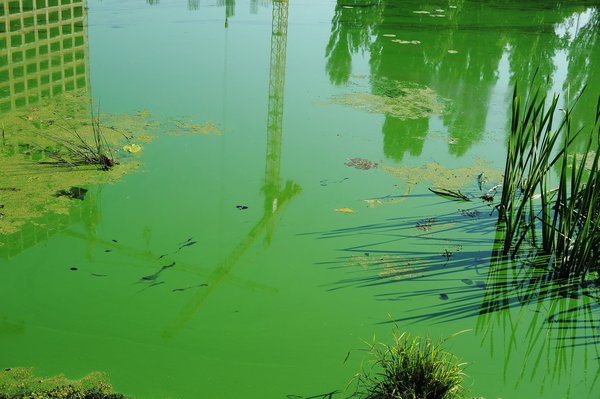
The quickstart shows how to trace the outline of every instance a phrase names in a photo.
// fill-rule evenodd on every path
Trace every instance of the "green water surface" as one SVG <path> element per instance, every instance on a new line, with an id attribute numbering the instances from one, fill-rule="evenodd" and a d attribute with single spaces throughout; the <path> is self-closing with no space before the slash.
<path id="1" fill-rule="evenodd" d="M 587 85 L 575 123 L 589 123 L 600 88 L 600 8 L 596 1 L 464 1 L 290 0 L 289 5 L 262 0 L 207 0 L 197 1 L 89 0 L 82 9 L 85 17 L 85 85 L 104 113 L 130 114 L 145 109 L 161 122 L 182 118 L 192 123 L 214 121 L 222 135 L 169 136 L 165 130 L 143 149 L 141 169 L 114 184 L 90 188 L 87 197 L 66 216 L 48 217 L 43 232 L 30 227 L 5 240 L 0 250 L 0 367 L 35 367 L 38 375 L 66 374 L 74 379 L 96 370 L 107 372 L 116 390 L 140 398 L 265 398 L 308 397 L 344 389 L 366 359 L 364 349 L 373 336 L 388 342 L 393 328 L 438 339 L 468 329 L 447 342 L 447 347 L 468 363 L 465 385 L 473 398 L 599 398 L 600 302 L 590 297 L 530 300 L 510 291 L 498 300 L 497 312 L 487 312 L 493 278 L 490 260 L 497 216 L 480 200 L 464 203 L 444 200 L 428 191 L 432 177 L 415 182 L 387 172 L 384 168 L 438 163 L 444 169 L 471 168 L 464 191 L 475 197 L 479 192 L 476 175 L 502 171 L 513 84 L 529 82 L 535 72 L 549 80 L 549 92 L 571 100 Z M 444 113 L 412 119 L 341 105 L 331 99 L 350 93 L 390 96 L 391 81 L 431 88 L 445 104 Z M 0 113 L 25 105 L 11 84 L 16 77 L 0 75 Z M 69 1 L 0 1 L 8 6 L 52 7 Z M 344 165 L 351 158 L 364 158 L 379 163 L 377 169 L 361 170 Z M 6 34 L 0 29 L 0 69 L 14 62 L 7 55 Z M 175 261 L 154 280 L 142 279 Z M 7 15 L 0 15 L 1 28 L 12 22 Z M 379 199 L 382 203 L 371 209 L 366 199 Z M 353 214 L 333 211 L 347 206 Z M 73 16 L 60 14 L 59 24 Z M 432 217 L 432 227 L 420 228 Z M 406 45 L 393 40 L 418 41 Z"/>

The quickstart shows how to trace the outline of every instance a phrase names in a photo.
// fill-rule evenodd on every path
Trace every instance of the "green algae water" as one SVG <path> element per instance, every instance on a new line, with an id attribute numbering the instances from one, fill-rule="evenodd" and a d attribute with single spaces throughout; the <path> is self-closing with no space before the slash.
<path id="1" fill-rule="evenodd" d="M 450 337 L 445 346 L 467 363 L 465 385 L 471 398 L 597 398 L 600 390 L 600 301 L 595 287 L 576 297 L 549 296 L 539 286 L 508 285 L 515 268 L 499 266 L 494 253 L 497 213 L 479 196 L 501 183 L 514 84 L 526 85 L 537 73 L 565 107 L 583 91 L 573 124 L 589 127 L 600 91 L 600 9 L 595 1 L 449 1 L 309 0 L 271 1 L 0 0 L 0 125 L 3 143 L 11 140 L 15 120 L 26 120 L 41 101 L 58 101 L 76 90 L 87 93 L 105 124 L 129 135 L 122 118 L 152 130 L 152 140 L 133 140 L 143 148 L 133 156 L 117 148 L 116 159 L 135 156 L 140 165 L 106 185 L 90 180 L 84 200 L 63 200 L 60 210 L 44 199 L 30 205 L 36 216 L 0 236 L 0 368 L 34 367 L 37 375 L 79 378 L 94 371 L 106 372 L 117 391 L 139 398 L 345 398 L 347 385 L 367 360 L 363 350 L 373 337 L 389 342 L 393 329 L 436 339 Z M 26 150 L 7 156 L 7 150 L 0 155 L 0 223 L 11 224 L 24 188 L 10 186 L 19 172 L 12 160 L 33 156 Z M 457 189 L 472 199 L 469 203 L 443 199 L 428 188 Z M 68 109 L 60 108 L 55 121 L 72 117 Z M 39 181 L 27 173 L 21 181 Z"/>

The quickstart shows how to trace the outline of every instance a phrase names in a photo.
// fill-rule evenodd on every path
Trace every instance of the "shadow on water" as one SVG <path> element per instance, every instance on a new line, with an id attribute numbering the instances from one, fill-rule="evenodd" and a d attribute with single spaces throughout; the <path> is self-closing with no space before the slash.
<path id="1" fill-rule="evenodd" d="M 412 304 L 403 307 L 402 316 L 380 321 L 381 324 L 441 324 L 474 319 L 482 348 L 503 357 L 504 379 L 518 386 L 529 378 L 540 377 L 554 381 L 564 380 L 569 384 L 577 383 L 582 376 L 576 373 L 582 363 L 588 371 L 585 380 L 591 392 L 600 378 L 600 280 L 597 276 L 588 280 L 558 280 L 548 265 L 548 259 L 532 251 L 513 258 L 501 255 L 503 231 L 496 223 L 496 215 L 480 212 L 477 217 L 469 217 L 476 207 L 431 218 L 409 218 L 389 219 L 384 222 L 316 233 L 320 239 L 356 239 L 367 243 L 339 249 L 347 255 L 320 265 L 333 269 L 346 270 L 346 277 L 326 286 L 327 290 L 370 289 L 376 300 Z"/>

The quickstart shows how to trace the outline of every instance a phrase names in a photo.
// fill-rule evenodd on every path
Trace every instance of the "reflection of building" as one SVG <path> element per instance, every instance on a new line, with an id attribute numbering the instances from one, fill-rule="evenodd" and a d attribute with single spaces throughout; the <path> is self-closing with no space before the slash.
<path id="1" fill-rule="evenodd" d="M 69 90 L 87 88 L 89 82 L 86 41 L 87 34 L 84 22 L 85 12 L 85 0 L 2 0 L 0 4 L 0 112 L 35 103 L 43 97 L 50 97 Z"/>

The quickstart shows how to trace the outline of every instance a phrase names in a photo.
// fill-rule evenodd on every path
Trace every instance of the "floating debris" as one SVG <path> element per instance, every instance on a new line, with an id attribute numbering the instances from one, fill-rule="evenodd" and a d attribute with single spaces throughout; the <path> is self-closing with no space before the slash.
<path id="1" fill-rule="evenodd" d="M 459 52 L 456 50 L 448 50 L 447 52 L 450 54 L 456 54 Z"/>
<path id="2" fill-rule="evenodd" d="M 350 178 L 347 177 L 345 177 L 342 179 L 334 181 L 330 181 L 326 179 L 322 180 L 320 180 L 320 185 L 323 186 L 328 186 L 330 182 L 331 183 L 334 184 L 338 183 L 342 183 Z"/>
<path id="3" fill-rule="evenodd" d="M 482 190 L 484 185 L 487 181 L 489 181 L 490 180 L 485 177 L 484 171 L 477 176 L 477 182 L 479 190 Z"/>
<path id="4" fill-rule="evenodd" d="M 130 144 L 123 146 L 123 150 L 129 153 L 136 153 L 140 151 L 141 151 L 142 147 L 140 145 L 132 143 L 133 144 Z"/>
<path id="5" fill-rule="evenodd" d="M 244 210 L 248 209 L 248 206 L 244 205 L 236 205 L 236 208 L 239 210 Z"/>
<path id="6" fill-rule="evenodd" d="M 198 242 L 196 241 L 190 241 L 185 243 L 179 247 L 178 251 L 186 247 L 188 247 L 196 244 Z"/>
<path id="7" fill-rule="evenodd" d="M 221 131 L 218 126 L 213 121 L 207 121 L 203 124 L 197 123 L 191 123 L 184 120 L 174 120 L 174 124 L 177 129 L 171 131 L 167 134 L 174 135 L 199 134 L 206 135 L 213 133 L 214 135 L 219 136 L 221 135 Z"/>
<path id="8" fill-rule="evenodd" d="M 354 212 L 351 208 L 345 207 L 341 208 L 334 209 L 334 211 L 344 213 L 352 213 Z"/>
<path id="9" fill-rule="evenodd" d="M 480 214 L 481 213 L 477 210 L 472 210 L 462 209 L 460 210 L 459 211 L 462 217 L 463 216 L 474 218 L 479 216 Z"/>
<path id="10" fill-rule="evenodd" d="M 413 11 L 413 13 L 418 14 L 430 14 L 430 12 L 429 11 L 421 10 L 416 10 L 418 11 Z"/>
<path id="11" fill-rule="evenodd" d="M 83 188 L 77 187 L 72 187 L 68 190 L 66 190 L 62 189 L 57 191 L 54 195 L 56 197 L 66 197 L 72 199 L 84 200 L 85 197 L 88 190 Z"/>
<path id="12" fill-rule="evenodd" d="M 448 300 L 449 298 L 449 296 L 447 294 L 443 293 L 442 293 L 439 295 L 439 299 L 442 300 Z"/>
<path id="13" fill-rule="evenodd" d="M 496 192 L 497 194 L 497 190 L 500 186 L 500 185 L 496 185 L 490 189 L 484 194 L 481 196 L 479 197 L 483 200 L 487 202 L 493 202 Z"/>
<path id="14" fill-rule="evenodd" d="M 156 273 L 150 275 L 144 276 L 139 280 L 143 281 L 151 281 L 156 280 L 159 275 L 164 271 L 175 266 L 177 262 L 172 262 L 171 264 L 165 265 L 160 268 Z"/>
<path id="15" fill-rule="evenodd" d="M 442 256 L 446 258 L 446 260 L 449 260 L 453 255 L 453 253 L 446 248 L 442 251 L 441 256 Z"/>
<path id="16" fill-rule="evenodd" d="M 374 208 L 378 205 L 382 204 L 383 202 L 377 199 L 366 199 L 368 200 L 364 200 L 367 204 L 369 208 Z"/>
<path id="17" fill-rule="evenodd" d="M 76 267 L 70 267 L 69 271 L 70 270 L 72 271 L 76 271 L 79 269 Z"/>
<path id="18" fill-rule="evenodd" d="M 421 44 L 421 42 L 417 40 L 407 40 L 395 39 L 390 41 L 400 44 L 412 44 L 414 45 Z"/>
<path id="19" fill-rule="evenodd" d="M 147 110 L 144 110 L 136 112 L 135 116 L 143 118 L 151 117 L 153 115 Z"/>
<path id="20" fill-rule="evenodd" d="M 467 285 L 472 285 L 474 284 L 473 280 L 466 278 L 462 279 L 461 278 L 461 282 L 462 282 Z"/>
<path id="21" fill-rule="evenodd" d="M 418 184 L 422 182 L 428 182 L 434 187 L 443 187 L 454 191 L 470 187 L 473 183 L 479 173 L 484 169 L 490 181 L 503 181 L 502 171 L 491 169 L 489 163 L 485 160 L 477 157 L 472 165 L 459 168 L 447 168 L 438 163 L 434 162 L 423 165 L 413 166 L 396 166 L 382 165 L 381 169 L 389 174 L 406 182 L 409 186 Z"/>
<path id="22" fill-rule="evenodd" d="M 470 198 L 460 192 L 460 190 L 456 191 L 451 190 L 442 188 L 429 188 L 429 191 L 441 197 L 453 200 L 466 201 L 470 201 Z"/>
<path id="23" fill-rule="evenodd" d="M 370 161 L 370 160 L 362 158 L 351 158 L 344 164 L 347 166 L 357 168 L 355 169 L 366 170 L 373 169 L 377 168 L 378 164 Z"/>
<path id="24" fill-rule="evenodd" d="M 172 289 L 172 292 L 182 292 L 193 288 L 204 287 L 209 285 L 207 284 L 204 283 L 204 284 L 195 285 L 183 288 L 178 288 Z"/>
<path id="25" fill-rule="evenodd" d="M 396 37 L 396 35 L 394 34 L 383 34 L 384 37 Z"/>
<path id="26" fill-rule="evenodd" d="M 422 219 L 418 221 L 417 220 L 416 226 L 415 226 L 417 230 L 425 231 L 429 231 L 432 227 L 437 221 L 437 219 L 433 218 L 425 218 L 427 219 Z"/>

